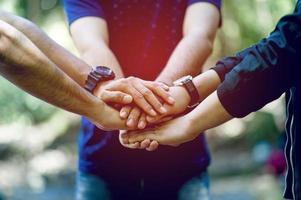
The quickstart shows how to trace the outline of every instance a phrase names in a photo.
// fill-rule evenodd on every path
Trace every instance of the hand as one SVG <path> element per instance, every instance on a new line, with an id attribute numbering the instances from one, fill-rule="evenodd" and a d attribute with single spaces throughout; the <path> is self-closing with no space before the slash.
<path id="1" fill-rule="evenodd" d="M 130 129 L 126 126 L 126 121 L 121 119 L 119 116 L 119 112 L 111 107 L 107 105 L 103 102 L 99 100 L 95 105 L 91 105 L 87 110 L 87 114 L 85 116 L 95 125 L 99 128 L 103 129 L 104 130 L 126 130 Z"/>
<path id="2" fill-rule="evenodd" d="M 133 148 L 131 149 L 140 148 L 145 148 L 150 151 L 152 151 L 158 148 L 158 144 L 168 145 L 173 146 L 177 146 L 183 143 L 190 141 L 194 139 L 198 136 L 198 133 L 193 131 L 193 126 L 187 116 L 183 116 L 164 123 L 161 125 L 149 129 L 138 131 L 134 131 L 122 132 L 119 138 L 122 145 L 128 148 Z"/>
<path id="3" fill-rule="evenodd" d="M 120 130 L 119 133 L 119 140 L 122 145 L 128 148 L 135 149 L 146 149 L 148 151 L 153 151 L 157 149 L 159 145 L 160 144 L 156 141 L 150 141 L 150 139 L 146 139 L 141 142 L 136 142 L 132 144 L 129 144 L 127 138 L 125 138 L 125 134 L 128 132 L 125 130 Z"/>
<path id="4" fill-rule="evenodd" d="M 147 124 L 153 124 L 160 123 L 163 121 L 161 120 L 166 121 L 166 119 L 171 119 L 170 117 L 181 113 L 185 111 L 190 101 L 190 97 L 188 93 L 184 87 L 178 86 L 173 86 L 175 87 L 170 87 L 169 92 L 170 96 L 174 98 L 176 100 L 174 104 L 172 105 L 164 103 L 163 106 L 166 110 L 166 113 L 153 117 L 151 116 L 147 116 L 142 110 L 137 107 L 129 105 L 127 105 L 121 108 L 120 113 L 120 117 L 123 119 L 127 119 L 127 121 L 126 125 L 131 128 L 135 128 L 136 127 L 140 129 L 144 129 L 145 128 Z"/>
<path id="5" fill-rule="evenodd" d="M 162 83 L 160 83 L 149 81 L 145 81 L 135 77 L 130 77 L 111 81 L 108 81 L 104 83 L 99 85 L 95 90 L 94 95 L 100 97 L 103 101 L 108 102 L 115 103 L 124 104 L 124 99 L 120 99 L 121 93 L 124 93 L 132 96 L 134 103 L 146 113 L 151 116 L 156 116 L 157 112 L 162 114 L 166 112 L 162 104 L 159 99 L 160 98 L 165 102 L 172 104 L 176 101 L 171 97 L 167 91 L 170 88 Z"/>

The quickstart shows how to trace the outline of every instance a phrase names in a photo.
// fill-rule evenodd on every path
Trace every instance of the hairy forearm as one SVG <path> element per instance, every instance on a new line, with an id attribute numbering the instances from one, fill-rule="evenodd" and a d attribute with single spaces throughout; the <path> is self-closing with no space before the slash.
<path id="1" fill-rule="evenodd" d="M 30 39 L 48 58 L 80 85 L 83 86 L 85 82 L 87 76 L 91 69 L 87 64 L 79 59 L 71 53 L 55 42 L 33 23 L 25 19 L 0 10 L 0 19 L 10 24 L 20 31 Z"/>
<path id="2" fill-rule="evenodd" d="M 181 77 L 186 75 L 190 75 L 194 76 L 200 73 L 203 65 L 206 60 L 212 51 L 212 45 L 211 41 L 201 36 L 191 34 L 191 35 L 184 37 L 180 42 L 172 54 L 168 61 L 166 66 L 161 73 L 157 78 L 157 81 L 161 81 L 170 84 L 175 80 Z"/>
<path id="3" fill-rule="evenodd" d="M 90 94 L 83 89 L 75 82 L 71 78 L 66 75 L 59 69 L 55 65 L 55 64 L 46 59 L 31 56 L 32 62 L 27 62 L 23 60 L 23 64 L 8 62 L 10 63 L 0 63 L 0 72 L 2 75 L 13 83 L 29 93 L 49 103 L 71 112 L 89 117 L 93 116 L 92 108 L 102 109 L 103 103 L 95 97 Z"/>

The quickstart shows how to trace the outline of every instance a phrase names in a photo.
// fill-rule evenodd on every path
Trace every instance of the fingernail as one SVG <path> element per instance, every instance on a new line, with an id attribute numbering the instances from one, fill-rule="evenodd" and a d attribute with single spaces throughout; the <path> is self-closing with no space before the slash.
<path id="1" fill-rule="evenodd" d="M 143 129 L 145 128 L 146 124 L 144 121 L 140 121 L 138 125 L 138 128 Z"/>
<path id="2" fill-rule="evenodd" d="M 126 118 L 127 117 L 127 113 L 124 111 L 120 113 L 120 117 L 122 118 Z"/>
<path id="3" fill-rule="evenodd" d="M 151 109 L 150 112 L 150 113 L 152 116 L 156 116 L 158 114 L 154 111 L 156 110 Z"/>
<path id="4" fill-rule="evenodd" d="M 132 97 L 128 95 L 126 95 L 125 97 L 124 95 L 123 102 L 126 103 L 131 103 L 132 101 Z"/>
<path id="5" fill-rule="evenodd" d="M 134 124 L 134 120 L 133 119 L 129 119 L 127 122 L 127 126 L 128 126 L 132 127 Z"/>
<path id="6" fill-rule="evenodd" d="M 172 97 L 168 97 L 168 102 L 172 104 L 176 102 L 175 101 Z"/>
<path id="7" fill-rule="evenodd" d="M 167 112 L 166 108 L 165 107 L 161 107 L 160 110 L 161 113 L 164 114 Z"/>

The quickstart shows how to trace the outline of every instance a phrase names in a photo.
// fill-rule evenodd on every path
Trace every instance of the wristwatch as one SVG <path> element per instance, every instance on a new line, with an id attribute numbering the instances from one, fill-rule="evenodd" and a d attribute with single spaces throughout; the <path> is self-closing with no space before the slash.
<path id="1" fill-rule="evenodd" d="M 193 77 L 189 75 L 187 76 L 185 76 L 173 82 L 173 85 L 176 86 L 182 86 L 186 89 L 189 94 L 191 98 L 190 102 L 188 106 L 189 108 L 193 108 L 199 104 L 199 94 L 197 89 L 193 82 Z"/>
<path id="2" fill-rule="evenodd" d="M 97 67 L 92 67 L 92 69 L 87 78 L 85 82 L 85 84 L 84 88 L 88 91 L 92 93 L 93 93 L 93 91 L 96 87 L 98 83 L 105 81 L 112 80 L 115 78 L 115 75 L 113 71 L 109 68 L 104 66 L 95 66 Z"/>

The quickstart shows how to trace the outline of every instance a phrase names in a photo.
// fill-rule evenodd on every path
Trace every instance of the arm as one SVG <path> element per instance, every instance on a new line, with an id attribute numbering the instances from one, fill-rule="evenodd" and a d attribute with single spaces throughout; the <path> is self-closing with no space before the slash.
<path id="1" fill-rule="evenodd" d="M 183 37 L 171 55 L 165 67 L 155 81 L 171 84 L 175 80 L 185 75 L 190 74 L 194 76 L 200 73 L 202 66 L 211 53 L 215 35 L 219 25 L 220 15 L 218 8 L 213 4 L 205 2 L 199 2 L 195 3 L 192 3 L 188 8 L 185 15 L 183 26 Z M 175 104 L 165 104 L 166 112 L 153 118 L 149 116 L 145 117 L 145 114 L 141 114 L 140 110 L 134 107 L 126 106 L 121 109 L 121 117 L 128 120 L 128 126 L 132 127 L 139 126 L 137 127 L 143 129 L 148 122 L 152 123 L 169 115 L 175 115 L 184 111 L 187 107 L 188 103 L 186 102 L 187 98 L 177 98 L 180 91 L 185 92 L 179 88 L 175 88 L 170 90 L 170 94 L 176 99 Z M 139 124 L 144 124 L 140 126 Z"/>
<path id="2" fill-rule="evenodd" d="M 87 17 L 80 18 L 73 22 L 70 26 L 70 31 L 75 44 L 80 53 L 81 57 L 88 63 L 92 66 L 109 66 L 115 73 L 117 79 L 124 77 L 122 70 L 118 61 L 114 54 L 110 49 L 108 45 L 109 45 L 109 37 L 107 25 L 105 20 L 99 17 L 91 17 L 87 16 Z"/>
<path id="3" fill-rule="evenodd" d="M 0 10 L 0 19 L 11 25 L 17 29 L 21 32 L 33 42 L 47 57 L 63 71 L 79 84 L 80 86 L 84 86 L 85 80 L 91 69 L 89 65 L 82 61 L 61 46 L 55 42 L 49 37 L 39 28 L 32 22 L 25 19 Z"/>
<path id="4" fill-rule="evenodd" d="M 158 98 L 159 96 L 165 101 L 172 104 L 174 101 L 166 91 L 166 88 L 160 84 L 148 81 L 144 81 L 135 77 L 129 77 L 127 78 L 125 87 L 116 87 L 116 83 L 124 82 L 124 79 L 120 79 L 123 75 L 121 68 L 114 54 L 109 47 L 109 37 L 107 25 L 103 15 L 100 2 L 96 1 L 91 1 L 87 2 L 83 0 L 79 1 L 66 0 L 65 2 L 66 8 L 70 23 L 70 30 L 74 41 L 83 59 L 89 64 L 94 66 L 101 65 L 108 66 L 113 69 L 117 76 L 116 82 L 111 83 L 99 84 L 94 93 L 97 96 L 101 96 L 102 91 L 114 91 L 118 90 L 132 95 L 135 103 L 143 110 L 150 115 L 154 117 L 157 113 L 163 113 L 166 111 L 162 109 L 162 105 Z M 74 6 L 78 6 L 79 3 L 81 6 L 74 10 L 70 9 Z M 88 6 L 93 3 L 93 8 Z M 78 9 L 82 11 L 79 13 Z M 83 13 L 85 13 L 83 17 Z"/>
<path id="5" fill-rule="evenodd" d="M 64 73 L 39 50 L 29 39 L 16 29 L 5 22 L 0 20 L 0 73 L 9 80 L 31 94 L 54 105 L 64 109 L 87 117 L 100 126 L 104 126 L 107 128 L 124 128 L 124 122 L 120 120 L 116 111 L 114 112 L 101 101 L 83 89 Z M 105 112 L 116 121 L 112 122 L 108 121 L 107 116 L 104 118 Z"/>
<path id="6" fill-rule="evenodd" d="M 198 2 L 190 5 L 187 10 L 184 20 L 183 27 L 183 37 L 173 52 L 161 74 L 157 78 L 157 80 L 170 84 L 175 80 L 185 75 L 189 75 L 195 76 L 201 72 L 201 68 L 212 51 L 214 38 L 219 25 L 220 16 L 219 11 L 215 5 L 208 3 L 202 2 Z"/>
<path id="7" fill-rule="evenodd" d="M 81 86 L 84 86 L 87 76 L 91 70 L 91 66 L 82 61 L 65 49 L 59 45 L 50 38 L 41 30 L 37 26 L 31 22 L 23 18 L 7 13 L 3 11 L 0 11 L 0 19 L 10 24 L 20 31 L 30 39 L 49 59 Z M 150 110 L 151 105 L 148 104 L 143 95 L 139 94 L 139 90 L 145 90 L 148 88 L 143 87 L 136 90 L 130 86 L 134 84 L 131 79 L 123 79 L 115 82 L 107 86 L 108 90 L 102 90 L 95 94 L 96 96 L 101 97 L 108 102 L 123 104 L 129 104 L 132 100 L 125 94 L 128 94 L 134 97 L 135 102 L 138 102 L 139 105 L 146 110 Z M 163 99 L 167 99 L 168 94 L 160 87 L 154 87 L 155 84 L 147 83 L 148 87 L 153 91 L 161 94 Z M 156 105 L 158 108 L 158 103 L 154 101 L 152 105 Z M 117 74 L 118 76 L 118 69 Z"/>
<path id="8" fill-rule="evenodd" d="M 301 3 L 299 0 L 293 14 L 283 17 L 278 23 L 275 30 L 268 37 L 257 44 L 243 57 L 242 61 L 227 74 L 223 82 L 214 93 L 207 98 L 193 111 L 187 115 L 165 124 L 158 128 L 143 133 L 126 135 L 121 138 L 121 142 L 128 142 L 133 143 L 142 141 L 145 139 L 153 139 L 171 145 L 177 145 L 193 139 L 197 136 L 199 131 L 203 131 L 216 126 L 234 117 L 242 117 L 250 113 L 259 109 L 267 103 L 277 98 L 291 87 L 300 87 L 300 83 L 298 77 L 300 74 L 299 64 L 301 37 L 300 33 L 301 29 Z M 181 135 L 172 136 L 168 134 L 177 128 L 183 128 L 183 131 L 176 130 L 184 133 Z M 149 137 L 143 137 L 144 133 Z M 188 123 L 188 127 L 183 125 Z"/>
<path id="9" fill-rule="evenodd" d="M 177 146 L 183 143 L 188 142 L 196 138 L 199 134 L 201 132 L 206 130 L 217 126 L 233 118 L 225 109 L 221 103 L 218 97 L 216 91 L 208 97 L 195 109 L 188 114 L 178 118 L 172 120 L 162 124 L 162 125 L 150 129 L 139 131 L 135 131 L 124 133 L 120 136 L 120 141 L 122 145 L 128 148 L 145 148 L 150 151 L 154 150 L 158 147 L 158 143 L 164 145 Z"/>

